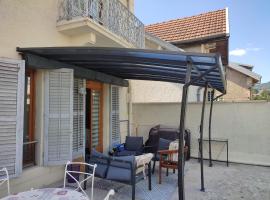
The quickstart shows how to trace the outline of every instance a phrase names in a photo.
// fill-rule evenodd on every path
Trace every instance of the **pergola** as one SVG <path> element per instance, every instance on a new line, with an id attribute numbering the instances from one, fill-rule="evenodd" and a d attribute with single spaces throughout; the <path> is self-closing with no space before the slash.
<path id="1" fill-rule="evenodd" d="M 180 125 L 178 163 L 178 184 L 179 200 L 185 200 L 184 187 L 184 138 L 188 90 L 190 85 L 205 87 L 204 91 L 200 127 L 200 144 L 199 148 L 200 156 L 201 178 L 201 191 L 205 191 L 204 184 L 203 159 L 203 149 L 202 140 L 203 142 L 204 119 L 207 91 L 208 88 L 219 91 L 220 95 L 215 98 L 211 98 L 209 121 L 209 154 L 210 166 L 212 165 L 211 160 L 211 128 L 213 101 L 226 93 L 225 73 L 222 64 L 220 54 L 209 54 L 182 52 L 163 51 L 138 49 L 99 47 L 39 47 L 37 48 L 17 48 L 17 51 L 21 53 L 26 61 L 26 66 L 30 68 L 43 69 L 70 68 L 74 69 L 74 74 L 79 77 L 122 86 L 128 86 L 128 82 L 124 79 L 150 80 L 171 82 L 183 84 L 180 120 Z"/>

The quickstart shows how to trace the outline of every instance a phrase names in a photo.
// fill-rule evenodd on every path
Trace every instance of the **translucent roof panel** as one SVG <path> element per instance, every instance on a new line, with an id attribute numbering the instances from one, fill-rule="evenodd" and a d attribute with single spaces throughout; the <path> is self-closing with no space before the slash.
<path id="1" fill-rule="evenodd" d="M 226 91 L 225 75 L 220 56 L 219 54 L 204 54 L 200 53 L 178 52 L 153 50 L 105 47 L 36 47 L 34 48 L 19 48 L 16 50 L 24 54 L 32 54 L 68 64 L 93 70 L 125 79 L 153 80 L 180 83 L 185 83 L 185 79 L 188 67 L 188 63 L 192 64 L 191 80 L 195 80 L 199 77 L 203 77 L 200 79 L 192 82 L 192 85 L 201 86 L 207 85 L 223 93 L 227 92 Z"/>

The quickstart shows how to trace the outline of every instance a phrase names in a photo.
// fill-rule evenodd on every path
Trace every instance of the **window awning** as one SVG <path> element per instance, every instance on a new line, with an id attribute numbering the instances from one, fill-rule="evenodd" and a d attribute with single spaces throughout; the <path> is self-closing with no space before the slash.
<path id="1" fill-rule="evenodd" d="M 37 56 L 74 66 L 99 72 L 124 79 L 152 80 L 157 81 L 162 81 L 178 83 L 185 83 L 185 79 L 188 67 L 187 67 L 190 63 L 192 67 L 191 75 L 192 85 L 203 86 L 207 85 L 223 93 L 227 92 L 226 91 L 225 74 L 219 54 L 209 54 L 184 52 L 162 51 L 156 50 L 134 49 L 122 48 L 100 47 L 37 47 L 33 48 L 17 48 L 17 51 L 29 56 L 33 55 Z"/>

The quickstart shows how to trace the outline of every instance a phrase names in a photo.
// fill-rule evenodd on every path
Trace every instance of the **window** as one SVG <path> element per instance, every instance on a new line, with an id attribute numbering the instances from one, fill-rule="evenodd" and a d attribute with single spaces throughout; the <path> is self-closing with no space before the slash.
<path id="1" fill-rule="evenodd" d="M 207 98 L 209 102 L 214 98 L 214 91 L 212 90 L 210 91 L 208 91 L 208 93 Z"/>
<path id="2" fill-rule="evenodd" d="M 25 83 L 25 94 L 24 121 L 23 142 L 23 167 L 27 167 L 30 166 L 35 165 L 35 146 L 36 144 L 34 131 L 35 129 L 35 72 L 32 70 L 28 70 L 27 72 L 26 70 Z"/>
<path id="3" fill-rule="evenodd" d="M 92 148 L 93 148 L 100 152 L 103 152 L 103 84 L 99 82 L 89 81 L 87 81 L 87 85 L 86 86 L 87 90 L 86 99 L 86 125 L 85 123 L 86 129 L 86 154 L 88 154 Z"/>

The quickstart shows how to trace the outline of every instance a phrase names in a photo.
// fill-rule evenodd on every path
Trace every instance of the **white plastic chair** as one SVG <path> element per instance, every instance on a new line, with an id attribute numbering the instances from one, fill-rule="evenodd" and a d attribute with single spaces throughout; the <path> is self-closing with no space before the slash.
<path id="1" fill-rule="evenodd" d="M 10 187 L 9 180 L 9 176 L 7 168 L 2 168 L 0 171 L 0 186 L 6 182 L 7 182 L 7 185 L 8 195 L 10 195 Z"/>
<path id="2" fill-rule="evenodd" d="M 66 187 L 66 183 L 67 175 L 76 182 L 76 183 L 78 187 L 74 190 L 79 191 L 79 190 L 89 199 L 88 195 L 87 194 L 83 189 L 81 184 L 88 180 L 91 179 L 91 196 L 90 200 L 93 200 L 93 194 L 94 180 L 95 170 L 97 166 L 95 163 L 95 165 L 87 164 L 89 163 L 77 162 L 72 162 L 68 161 L 65 167 L 64 184 L 64 188 Z M 87 168 L 89 169 L 87 171 L 91 171 L 92 173 L 87 172 L 83 172 L 79 170 L 79 171 L 68 170 L 68 166 L 72 166 L 73 165 L 79 165 L 81 170 L 81 166 L 84 166 L 85 170 Z M 74 174 L 83 175 L 83 180 L 81 181 L 77 180 L 74 176 Z"/>
<path id="3" fill-rule="evenodd" d="M 109 197 L 115 194 L 115 192 L 112 188 L 108 193 L 104 199 L 105 200 L 109 200 Z"/>

